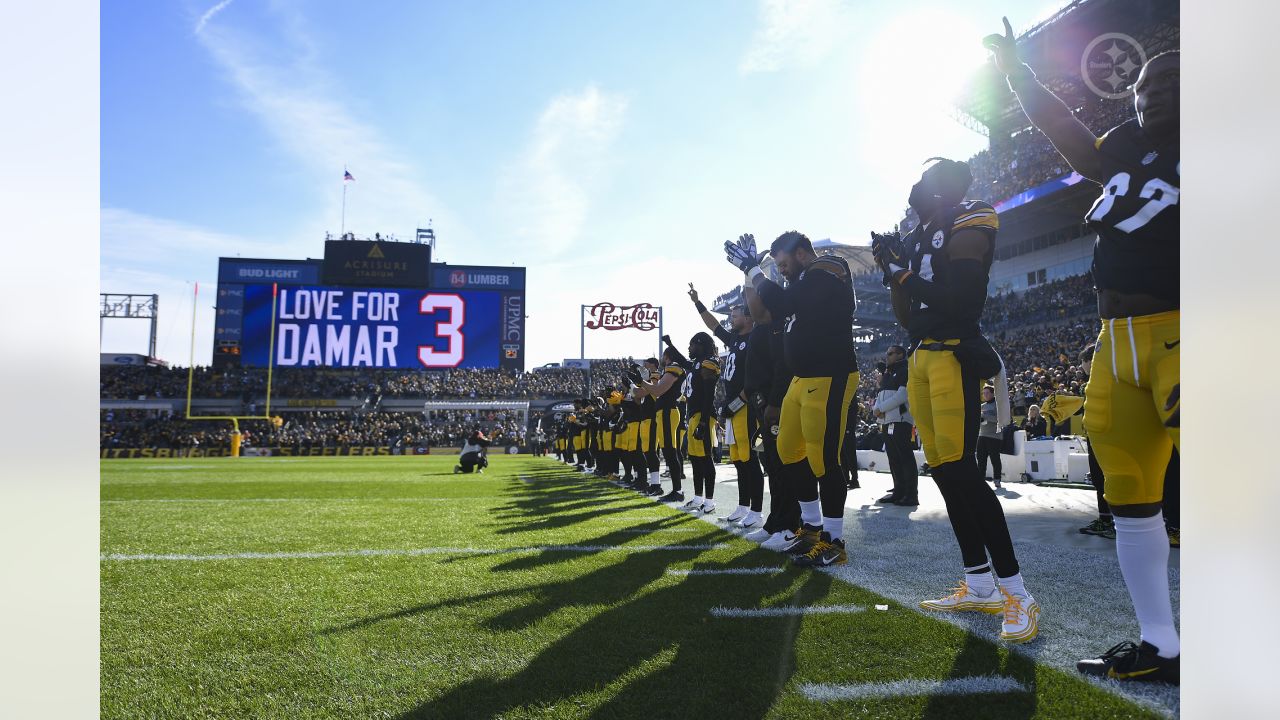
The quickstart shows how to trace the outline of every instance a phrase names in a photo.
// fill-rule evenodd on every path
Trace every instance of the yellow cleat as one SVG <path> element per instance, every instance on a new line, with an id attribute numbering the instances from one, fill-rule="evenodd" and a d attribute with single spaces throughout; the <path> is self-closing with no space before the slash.
<path id="1" fill-rule="evenodd" d="M 972 611 L 990 614 L 999 614 L 1005 610 L 1005 599 L 995 590 L 985 597 L 971 591 L 966 581 L 961 580 L 959 585 L 954 589 L 952 594 L 938 600 L 926 600 L 919 603 L 920 607 L 930 610 L 941 611 Z"/>
<path id="2" fill-rule="evenodd" d="M 1002 630 L 1000 634 L 1000 639 L 1013 643 L 1024 643 L 1033 640 L 1038 634 L 1038 619 L 1040 612 L 1040 606 L 1031 596 L 1014 595 L 1002 588 L 998 589 L 1004 600 Z"/>

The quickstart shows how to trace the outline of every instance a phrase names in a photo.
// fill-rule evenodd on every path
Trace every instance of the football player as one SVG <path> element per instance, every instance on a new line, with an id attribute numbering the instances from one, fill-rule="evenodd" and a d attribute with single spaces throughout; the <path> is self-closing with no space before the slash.
<path id="1" fill-rule="evenodd" d="M 642 454 L 648 471 L 647 483 L 642 485 L 641 478 L 637 478 L 637 490 L 649 496 L 656 497 L 662 496 L 660 473 L 660 466 L 656 400 L 646 389 L 646 381 L 658 377 L 660 364 L 657 358 L 647 358 L 642 365 L 628 371 L 627 376 L 633 386 L 633 392 L 639 410 L 637 447 Z"/>
<path id="2" fill-rule="evenodd" d="M 712 452 L 717 442 L 714 403 L 715 385 L 721 374 L 720 364 L 716 361 L 714 340 L 706 332 L 700 332 L 691 337 L 688 360 L 672 345 L 668 335 L 662 338 L 669 345 L 668 351 L 677 364 L 688 369 L 690 391 L 687 397 L 688 429 L 687 434 L 688 454 L 693 476 L 694 497 L 684 504 L 682 508 L 693 512 L 712 513 L 715 509 L 714 497 L 715 469 Z"/>
<path id="3" fill-rule="evenodd" d="M 785 288 L 767 278 L 760 268 L 754 238 L 747 234 L 724 245 L 728 260 L 742 270 L 774 319 L 784 318 L 784 352 L 787 364 L 794 374 L 781 408 L 777 448 L 786 481 L 792 483 L 801 507 L 802 525 L 787 551 L 796 554 L 795 563 L 802 566 L 825 566 L 847 563 L 847 555 L 842 535 L 847 490 L 841 460 L 848 410 L 859 381 L 852 335 L 855 300 L 850 269 L 839 256 L 817 256 L 808 237 L 792 230 L 777 237 L 769 251 L 780 273 L 789 281 Z"/>
<path id="4" fill-rule="evenodd" d="M 659 497 L 660 502 L 686 502 L 681 483 L 684 477 L 683 464 L 680 455 L 680 443 L 681 413 L 677 405 L 681 384 L 687 374 L 684 368 L 675 361 L 674 348 L 669 345 L 662 353 L 662 374 L 655 380 L 641 379 L 640 386 L 646 395 L 655 399 L 655 423 L 658 448 L 668 467 L 672 483 L 672 491 Z M 652 472 L 649 479 L 652 484 Z"/>
<path id="5" fill-rule="evenodd" d="M 757 410 L 749 404 L 746 388 L 746 377 L 748 373 L 748 345 L 755 325 L 747 307 L 743 305 L 733 307 L 730 312 L 730 322 L 733 332 L 727 331 L 701 301 L 691 282 L 688 293 L 703 322 L 718 340 L 724 344 L 728 351 L 722 377 L 724 383 L 725 399 L 719 413 L 726 426 L 726 443 L 729 447 L 730 460 L 737 472 L 739 499 L 737 509 L 720 519 L 741 528 L 754 527 L 760 523 L 763 498 L 764 476 L 752 443 L 757 435 L 758 419 Z"/>
<path id="6" fill-rule="evenodd" d="M 1031 122 L 1045 135 L 1076 172 L 1102 186 L 1102 192 L 1086 216 L 1089 228 L 1097 233 L 1092 269 L 1101 321 L 1093 371 L 1085 391 L 1085 427 L 1105 478 L 1104 494 L 1113 514 L 1118 559 L 1142 632 L 1137 644 L 1126 639 L 1098 657 L 1077 662 L 1079 672 L 1121 680 L 1180 682 L 1180 639 L 1174 621 L 1168 581 L 1169 542 L 1162 515 L 1164 473 L 1173 448 L 1179 447 L 1179 345 L 1180 55 L 1175 50 L 1148 59 L 1132 88 L 1137 119 L 1124 122 L 1098 137 L 1074 116 L 1070 108 L 1037 81 L 1034 72 L 1019 59 L 1012 29 L 1006 17 L 1003 35 L 994 34 L 983 40 Z"/>
<path id="7" fill-rule="evenodd" d="M 1000 502 L 976 465 L 975 452 L 981 419 L 979 390 L 984 380 L 999 373 L 1002 363 L 982 334 L 978 323 L 986 301 L 989 270 L 993 259 L 998 220 L 995 210 L 983 201 L 962 201 L 973 180 L 967 165 L 935 157 L 910 192 L 909 203 L 921 220 L 904 238 L 873 233 L 873 251 L 891 291 L 893 310 L 912 342 L 907 385 L 908 399 L 932 476 L 942 495 L 963 559 L 964 577 L 954 592 L 942 598 L 920 602 L 922 608 L 941 611 L 976 611 L 1002 615 L 1001 640 L 1025 643 L 1037 637 L 1040 606 L 1026 590 Z"/>

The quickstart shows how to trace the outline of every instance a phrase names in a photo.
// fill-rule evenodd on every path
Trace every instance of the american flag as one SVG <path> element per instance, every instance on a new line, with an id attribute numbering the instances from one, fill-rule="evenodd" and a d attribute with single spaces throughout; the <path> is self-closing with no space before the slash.
<path id="1" fill-rule="evenodd" d="M 344 169 L 344 183 L 354 182 L 355 178 L 350 174 L 350 172 Z"/>

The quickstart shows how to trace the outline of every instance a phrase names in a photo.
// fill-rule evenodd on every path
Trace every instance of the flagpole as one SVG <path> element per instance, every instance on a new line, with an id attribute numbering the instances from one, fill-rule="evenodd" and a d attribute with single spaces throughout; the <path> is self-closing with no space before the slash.
<path id="1" fill-rule="evenodd" d="M 344 165 L 343 195 L 342 208 L 342 216 L 340 238 L 341 240 L 345 235 L 345 204 L 347 185 L 346 177 L 348 171 Z"/>

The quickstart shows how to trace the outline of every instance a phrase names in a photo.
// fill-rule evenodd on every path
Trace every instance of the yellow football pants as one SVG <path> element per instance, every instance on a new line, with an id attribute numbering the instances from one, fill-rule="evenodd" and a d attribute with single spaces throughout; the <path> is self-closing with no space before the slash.
<path id="1" fill-rule="evenodd" d="M 960 364 L 952 351 L 918 349 L 912 354 L 908 377 L 908 404 L 915 422 L 927 463 L 932 467 L 960 460 L 966 452 L 966 402 L 975 407 L 980 397 L 967 398 L 962 383 L 962 372 Z M 925 339 L 922 344 L 957 345 L 958 339 L 939 340 Z M 971 434 L 976 445 L 976 426 Z"/>
<path id="2" fill-rule="evenodd" d="M 688 452 L 690 457 L 711 457 L 711 449 L 718 445 L 717 428 L 714 418 L 709 418 L 706 426 L 703 430 L 704 434 L 702 439 L 695 439 L 693 432 L 702 420 L 702 412 L 694 412 L 690 419 L 688 433 Z"/>
<path id="3" fill-rule="evenodd" d="M 797 463 L 806 458 L 815 476 L 822 479 L 828 471 L 838 472 L 840 454 L 845 434 L 848 410 L 859 382 L 859 374 L 854 372 L 842 377 L 793 378 L 782 403 L 777 448 L 779 458 L 785 464 Z"/>
<path id="4" fill-rule="evenodd" d="M 1105 478 L 1104 498 L 1113 506 L 1162 502 L 1164 474 L 1173 448 L 1180 448 L 1180 430 L 1163 426 L 1171 413 L 1163 408 L 1180 375 L 1179 337 L 1180 331 L 1180 311 L 1128 318 L 1104 319 L 1097 341 L 1090 378 L 1085 390 L 1085 429 Z"/>
<path id="5" fill-rule="evenodd" d="M 637 449 L 645 453 L 658 449 L 658 444 L 655 429 L 655 420 L 649 419 L 643 419 L 638 424 L 638 438 Z"/>
<path id="6" fill-rule="evenodd" d="M 734 413 L 729 420 L 727 429 L 731 434 L 732 440 L 729 444 L 729 454 L 731 462 L 745 462 L 750 460 L 751 456 L 752 440 L 758 425 L 758 421 L 748 406 L 744 406 Z"/>
<path id="7" fill-rule="evenodd" d="M 681 416 L 678 408 L 670 408 L 666 409 L 658 409 L 655 419 L 658 425 L 657 439 L 659 449 L 670 448 L 678 449 L 680 445 L 679 431 Z"/>

